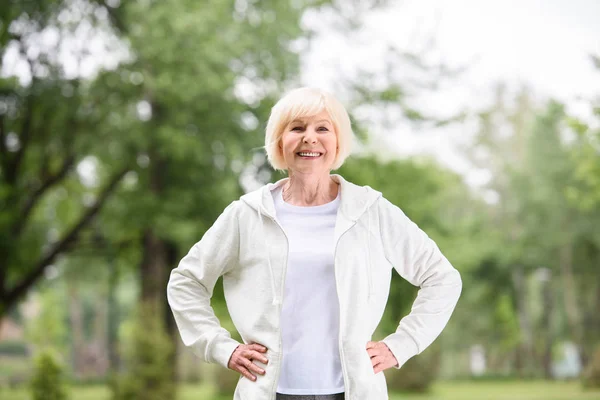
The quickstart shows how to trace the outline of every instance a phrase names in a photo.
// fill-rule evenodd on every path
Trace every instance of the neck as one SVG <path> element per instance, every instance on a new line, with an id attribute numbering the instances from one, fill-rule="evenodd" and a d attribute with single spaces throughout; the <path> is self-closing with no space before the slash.
<path id="1" fill-rule="evenodd" d="M 288 203 L 299 206 L 315 206 L 325 204 L 332 201 L 337 197 L 338 191 L 338 184 L 331 179 L 329 172 L 322 174 L 309 174 L 295 173 L 289 170 L 289 180 L 284 184 L 283 191 L 283 199 Z"/>

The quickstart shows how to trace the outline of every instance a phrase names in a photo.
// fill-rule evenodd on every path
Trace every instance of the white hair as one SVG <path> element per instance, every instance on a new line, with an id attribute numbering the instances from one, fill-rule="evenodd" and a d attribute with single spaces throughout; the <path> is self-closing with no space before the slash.
<path id="1" fill-rule="evenodd" d="M 318 88 L 301 87 L 290 91 L 273 106 L 266 128 L 265 143 L 265 148 L 268 160 L 272 167 L 277 170 L 288 170 L 279 144 L 286 126 L 291 122 L 297 119 L 313 116 L 323 111 L 327 112 L 332 121 L 337 137 L 337 153 L 331 168 L 334 170 L 340 168 L 343 163 L 350 153 L 354 137 L 349 116 L 344 106 L 330 93 Z"/>

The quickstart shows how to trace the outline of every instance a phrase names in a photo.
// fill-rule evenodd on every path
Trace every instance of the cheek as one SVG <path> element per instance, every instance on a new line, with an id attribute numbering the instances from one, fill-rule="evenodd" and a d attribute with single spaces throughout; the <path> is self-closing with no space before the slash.
<path id="1" fill-rule="evenodd" d="M 289 137 L 283 137 L 280 143 L 280 151 L 284 154 L 290 154 L 288 153 L 295 151 L 293 150 L 297 147 L 297 143 L 295 143 L 294 139 Z"/>
<path id="2" fill-rule="evenodd" d="M 327 143 L 328 150 L 335 155 L 336 153 L 337 155 L 337 146 L 338 148 L 337 138 L 338 137 L 334 136 L 330 138 L 329 139 Z"/>

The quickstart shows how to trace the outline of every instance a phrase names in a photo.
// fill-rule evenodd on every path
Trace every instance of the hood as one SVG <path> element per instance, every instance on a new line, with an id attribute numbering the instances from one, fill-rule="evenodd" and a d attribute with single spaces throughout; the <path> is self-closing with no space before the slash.
<path id="1" fill-rule="evenodd" d="M 341 188 L 340 205 L 339 211 L 348 219 L 352 221 L 358 220 L 367 210 L 382 194 L 378 191 L 368 186 L 360 186 L 352 183 L 344 179 L 341 175 L 335 174 L 330 174 L 331 178 L 340 184 Z M 243 195 L 240 199 L 258 212 L 275 219 L 276 214 L 273 200 L 271 192 L 288 181 L 289 178 L 285 177 L 274 183 L 269 183 L 256 190 Z"/>
<path id="2" fill-rule="evenodd" d="M 331 173 L 330 177 L 340 185 L 340 205 L 337 214 L 343 218 L 338 217 L 337 221 L 343 221 L 349 223 L 348 228 L 354 224 L 382 195 L 382 193 L 367 186 L 360 186 L 352 183 L 344 179 L 341 175 Z M 261 233 L 264 243 L 263 249 L 266 252 L 268 248 L 264 232 L 263 216 L 266 215 L 276 222 L 276 213 L 273 198 L 271 192 L 287 182 L 289 178 L 285 177 L 274 183 L 269 183 L 258 189 L 241 196 L 240 200 L 247 204 L 256 211 L 260 221 Z M 281 300 L 277 294 L 273 271 L 269 256 L 266 256 L 271 277 L 272 305 L 281 304 Z M 367 233 L 367 245 L 369 248 L 370 217 L 369 213 Z M 346 229 L 336 226 L 336 241 L 341 231 Z M 369 297 L 371 296 L 371 281 L 369 285 L 370 290 Z"/>

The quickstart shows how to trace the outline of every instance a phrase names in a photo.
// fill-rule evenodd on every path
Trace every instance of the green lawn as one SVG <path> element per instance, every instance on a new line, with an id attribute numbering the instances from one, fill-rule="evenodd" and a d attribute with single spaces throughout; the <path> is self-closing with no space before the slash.
<path id="1" fill-rule="evenodd" d="M 394 394 L 390 396 L 390 400 L 600 400 L 600 390 L 592 391 L 583 391 L 577 382 L 540 382 L 444 382 L 435 385 L 432 393 L 423 395 L 407 394 Z M 180 390 L 179 400 L 231 400 L 231 397 L 222 397 L 218 398 L 212 395 L 210 388 L 205 386 L 183 386 Z M 71 400 L 110 400 L 108 388 L 101 386 L 92 386 L 74 389 L 71 394 Z M 0 391 L 0 400 L 26 400 L 31 398 L 26 390 L 6 390 Z"/>
<path id="2" fill-rule="evenodd" d="M 499 382 L 444 382 L 435 385 L 431 394 L 423 395 L 400 394 L 390 395 L 390 400 L 600 400 L 600 390 L 590 391 L 583 391 L 579 382 L 549 382 L 545 381 L 527 382 Z"/>

